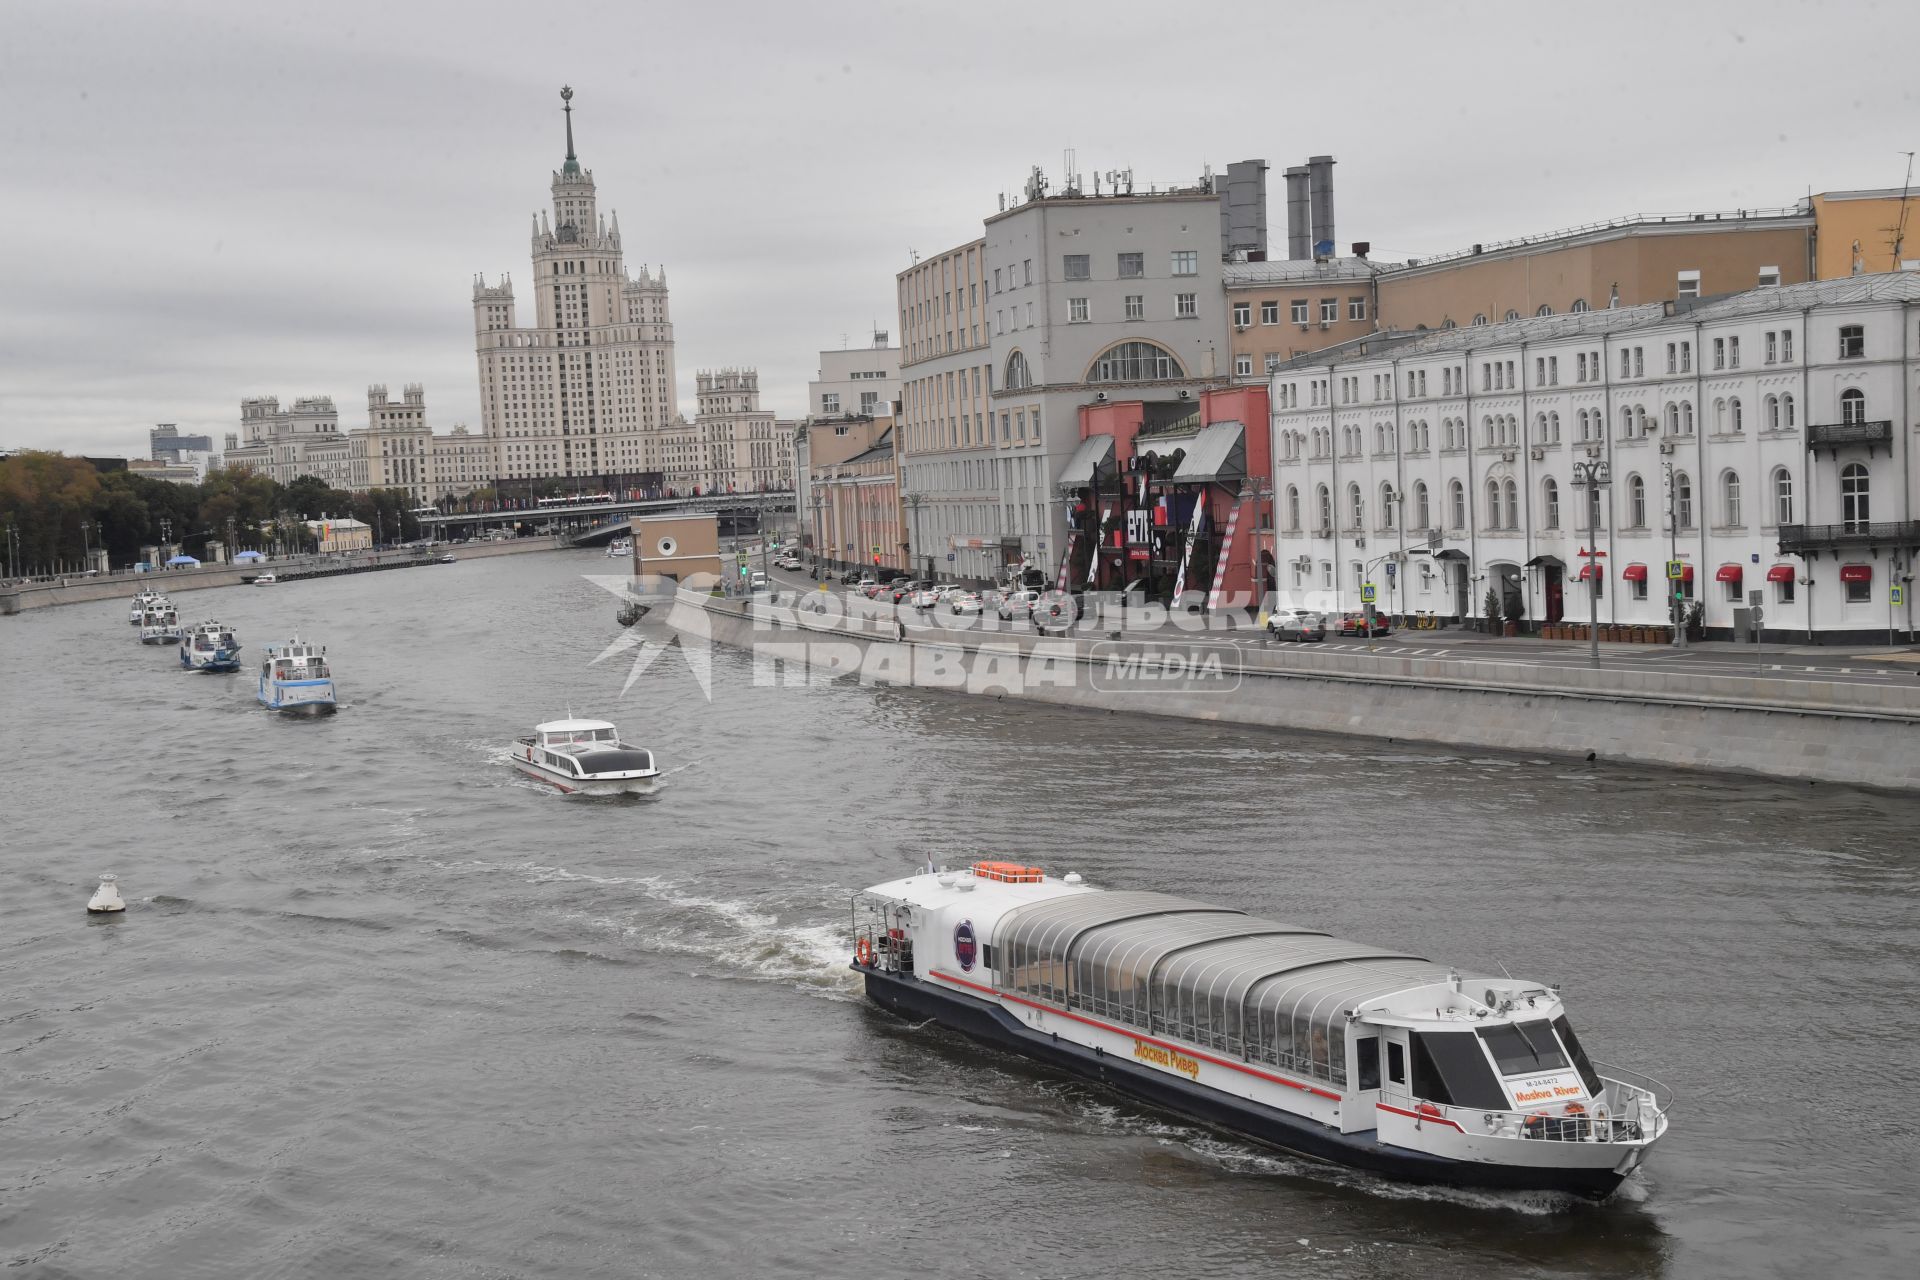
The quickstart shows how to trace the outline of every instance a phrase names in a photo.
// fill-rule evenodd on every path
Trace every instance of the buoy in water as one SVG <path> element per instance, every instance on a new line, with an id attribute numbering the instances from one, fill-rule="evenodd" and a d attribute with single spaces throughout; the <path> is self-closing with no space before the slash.
<path id="1" fill-rule="evenodd" d="M 117 877 L 112 874 L 101 875 L 99 886 L 87 905 L 88 913 L 106 913 L 123 912 L 126 908 L 117 888 Z"/>

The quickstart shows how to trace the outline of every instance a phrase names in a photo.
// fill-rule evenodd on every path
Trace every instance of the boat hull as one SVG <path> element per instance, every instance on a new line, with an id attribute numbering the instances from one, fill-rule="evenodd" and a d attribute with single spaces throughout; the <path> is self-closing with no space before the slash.
<path id="1" fill-rule="evenodd" d="M 268 709 L 294 716 L 315 716 L 332 714 L 337 708 L 334 688 L 330 680 L 306 682 L 283 682 L 264 684 L 256 693 L 257 700 Z"/>
<path id="2" fill-rule="evenodd" d="M 550 786 L 563 793 L 596 796 L 608 796 L 624 794 L 648 794 L 654 790 L 659 778 L 658 771 L 634 777 L 601 779 L 571 777 L 562 777 L 541 767 L 536 763 L 517 758 L 512 761 L 515 768 L 524 774 Z"/>
<path id="3" fill-rule="evenodd" d="M 1284 1151 L 1412 1183 L 1482 1189 L 1559 1192 L 1600 1200 L 1615 1190 L 1625 1175 L 1612 1169 L 1548 1168 L 1454 1160 L 1380 1143 L 1372 1131 L 1345 1135 L 1309 1119 L 1200 1086 L 1076 1043 L 1030 1030 L 1002 1006 L 913 978 L 855 965 L 865 979 L 867 995 L 879 1006 L 911 1022 L 933 1020 L 973 1038 L 1112 1087 L 1141 1101 Z"/>

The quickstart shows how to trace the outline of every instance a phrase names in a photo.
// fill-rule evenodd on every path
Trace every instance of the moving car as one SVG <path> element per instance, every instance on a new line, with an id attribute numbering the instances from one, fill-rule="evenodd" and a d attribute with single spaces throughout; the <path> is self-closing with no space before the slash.
<path id="1" fill-rule="evenodd" d="M 1034 607 L 1040 599 L 1040 594 L 1037 590 L 1022 589 L 1003 593 L 997 606 L 998 616 L 1004 621 L 1030 617 Z"/>
<path id="2" fill-rule="evenodd" d="M 782 553 L 773 560 L 774 565 L 782 570 L 797 571 L 803 568 L 802 561 L 796 556 L 790 553 Z"/>
<path id="3" fill-rule="evenodd" d="M 947 607 L 951 613 L 961 616 L 970 616 L 982 614 L 985 606 L 981 596 L 978 592 L 963 589 L 954 591 L 947 598 Z"/>
<path id="4" fill-rule="evenodd" d="M 1277 609 L 1270 615 L 1267 626 L 1269 632 L 1275 640 L 1308 642 L 1325 640 L 1327 631 L 1325 615 L 1301 609 Z"/>
<path id="5" fill-rule="evenodd" d="M 1341 636 L 1370 637 L 1386 636 L 1392 633 L 1386 615 L 1375 613 L 1370 631 L 1367 622 L 1366 614 L 1362 611 L 1343 615 L 1338 622 L 1337 631 Z"/>

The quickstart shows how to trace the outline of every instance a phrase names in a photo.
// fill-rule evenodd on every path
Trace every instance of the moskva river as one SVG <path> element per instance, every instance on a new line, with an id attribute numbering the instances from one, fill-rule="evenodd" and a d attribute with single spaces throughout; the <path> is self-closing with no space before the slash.
<path id="1" fill-rule="evenodd" d="M 1441 751 L 859 686 L 756 688 L 747 654 L 713 652 L 709 701 L 677 649 L 629 680 L 633 653 L 591 662 L 619 634 L 599 555 L 555 553 L 177 597 L 184 618 L 218 617 L 238 627 L 248 670 L 226 677 L 181 672 L 171 649 L 140 647 L 119 600 L 1 620 L 0 1259 L 22 1277 L 1182 1277 L 1907 1276 L 1920 1253 L 1920 1137 L 1907 1093 L 1920 1036 L 1920 801 L 1820 787 Z M 1602 1205 L 1408 1188 L 1264 1151 L 865 1004 L 846 966 L 849 893 L 924 863 L 1010 855 L 1109 886 L 1182 892 L 1442 960 L 1559 983 L 1593 1054 L 1666 1080 L 1680 1095 L 1671 1135 L 1617 1199 Z M 503 763 L 511 738 L 569 710 L 610 718 L 672 771 L 656 798 L 604 801 L 550 795 Z M 253 703 L 252 659 L 291 633 L 329 647 L 342 707 L 332 720 L 280 721 Z M 83 906 L 102 871 L 121 876 L 125 916 L 89 919 Z"/>

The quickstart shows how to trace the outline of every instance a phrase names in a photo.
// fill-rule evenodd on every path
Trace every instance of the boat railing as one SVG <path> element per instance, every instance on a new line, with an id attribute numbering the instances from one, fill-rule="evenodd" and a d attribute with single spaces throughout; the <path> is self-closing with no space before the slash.
<path id="1" fill-rule="evenodd" d="M 1638 1090 L 1611 1101 L 1605 1095 L 1589 1103 L 1573 1102 L 1556 1110 L 1534 1111 L 1494 1110 L 1434 1103 L 1382 1090 L 1382 1101 L 1413 1117 L 1417 1127 L 1429 1123 L 1445 1125 L 1466 1134 L 1518 1140 L 1626 1144 L 1651 1142 L 1665 1130 L 1664 1112 L 1652 1102 L 1651 1095 Z"/>
<path id="2" fill-rule="evenodd" d="M 1615 1106 L 1622 1109 L 1631 1102 L 1663 1115 L 1670 1111 L 1676 1099 L 1673 1089 L 1649 1076 L 1608 1063 L 1594 1062 L 1594 1069 L 1615 1096 Z"/>

